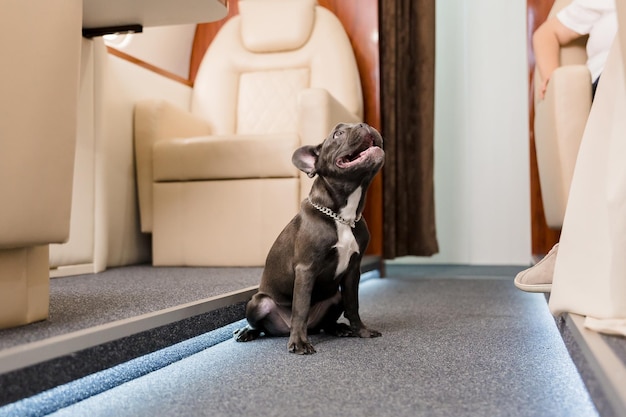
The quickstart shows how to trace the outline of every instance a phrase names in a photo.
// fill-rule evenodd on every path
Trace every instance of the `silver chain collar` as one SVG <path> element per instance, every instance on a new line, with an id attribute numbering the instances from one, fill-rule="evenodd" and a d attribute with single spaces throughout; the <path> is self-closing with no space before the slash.
<path id="1" fill-rule="evenodd" d="M 351 228 L 355 228 L 357 222 L 359 222 L 361 218 L 361 214 L 354 220 L 349 220 L 345 219 L 330 209 L 326 207 L 321 206 L 313 202 L 308 198 L 307 199 L 308 203 L 310 204 L 319 211 L 323 213 L 341 223 L 345 225 L 349 225 Z"/>

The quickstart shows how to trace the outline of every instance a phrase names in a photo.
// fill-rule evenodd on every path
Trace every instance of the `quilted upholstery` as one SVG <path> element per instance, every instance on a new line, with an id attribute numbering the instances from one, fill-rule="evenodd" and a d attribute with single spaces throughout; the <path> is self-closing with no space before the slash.
<path id="1" fill-rule="evenodd" d="M 309 86 L 309 69 L 302 68 L 251 72 L 240 75 L 238 94 L 237 123 L 236 134 L 263 133 L 274 133 L 295 132 L 297 128 L 297 117 L 296 106 L 298 93 Z"/>

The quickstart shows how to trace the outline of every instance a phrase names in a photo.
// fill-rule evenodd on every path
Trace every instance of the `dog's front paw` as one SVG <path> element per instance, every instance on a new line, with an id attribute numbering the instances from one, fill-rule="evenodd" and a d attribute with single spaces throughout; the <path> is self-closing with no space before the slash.
<path id="1" fill-rule="evenodd" d="M 314 354 L 316 351 L 312 344 L 308 340 L 296 341 L 292 341 L 290 340 L 288 344 L 288 350 L 290 353 L 294 353 L 302 355 Z"/>
<path id="2" fill-rule="evenodd" d="M 355 332 L 356 336 L 363 338 L 373 338 L 382 336 L 382 333 L 378 331 L 369 329 L 364 327 L 360 329 Z"/>
<path id="3" fill-rule="evenodd" d="M 233 332 L 234 339 L 238 342 L 245 342 L 253 340 L 259 337 L 260 331 L 252 328 L 248 325 L 244 327 Z"/>
<path id="4" fill-rule="evenodd" d="M 344 323 L 335 323 L 332 325 L 324 328 L 324 332 L 331 335 L 339 337 L 354 337 L 356 336 L 352 330 L 350 326 Z"/>

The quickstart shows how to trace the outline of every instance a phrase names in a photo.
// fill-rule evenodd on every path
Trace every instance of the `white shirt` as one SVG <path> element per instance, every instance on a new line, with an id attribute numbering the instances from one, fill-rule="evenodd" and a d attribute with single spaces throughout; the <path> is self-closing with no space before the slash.
<path id="1" fill-rule="evenodd" d="M 587 64 L 591 74 L 592 81 L 596 80 L 602 72 L 611 46 L 617 32 L 617 20 L 614 0 L 573 0 L 570 4 L 562 9 L 557 15 L 558 20 L 568 28 L 581 35 L 589 35 L 586 47 L 588 59 Z"/>

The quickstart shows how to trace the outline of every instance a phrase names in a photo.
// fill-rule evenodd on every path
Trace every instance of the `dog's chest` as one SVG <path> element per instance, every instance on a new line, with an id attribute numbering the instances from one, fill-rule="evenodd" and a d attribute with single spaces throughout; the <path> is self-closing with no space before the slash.
<path id="1" fill-rule="evenodd" d="M 337 277 L 347 269 L 351 256 L 355 253 L 359 253 L 359 246 L 353 233 L 353 229 L 349 226 L 336 221 L 337 235 L 338 238 L 337 243 L 333 246 L 337 249 L 338 261 L 335 277 Z M 339 215 L 345 219 L 355 219 L 362 192 L 360 187 L 351 194 L 345 207 L 340 210 Z"/>

